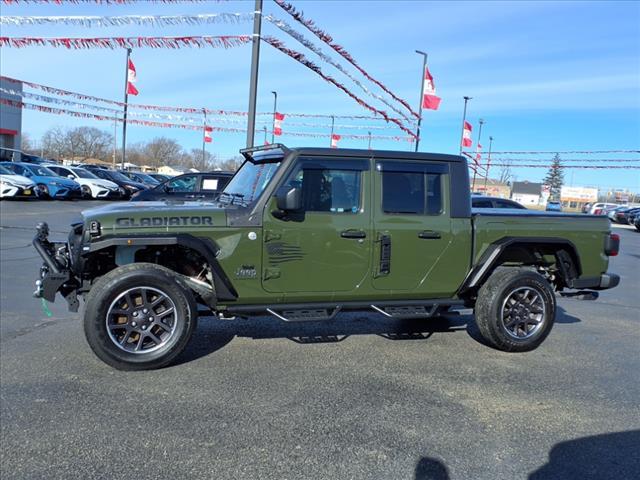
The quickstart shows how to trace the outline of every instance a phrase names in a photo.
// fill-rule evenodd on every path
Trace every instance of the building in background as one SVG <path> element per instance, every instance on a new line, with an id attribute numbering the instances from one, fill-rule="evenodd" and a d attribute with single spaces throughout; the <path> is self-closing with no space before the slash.
<path id="1" fill-rule="evenodd" d="M 477 182 L 475 192 L 484 195 L 488 196 L 509 199 L 511 192 L 511 187 L 509 184 L 503 183 L 493 179 L 488 179 L 486 183 L 486 188 L 484 181 Z"/>
<path id="2" fill-rule="evenodd" d="M 598 189 L 593 187 L 578 187 L 562 186 L 561 191 L 560 200 L 564 211 L 581 211 L 583 206 L 587 203 L 595 203 L 598 199 Z"/>
<path id="3" fill-rule="evenodd" d="M 175 166 L 164 165 L 159 167 L 158 166 L 157 172 L 158 170 L 158 173 L 171 176 L 175 176 L 183 174 L 185 171 L 185 169 L 181 167 Z"/>
<path id="4" fill-rule="evenodd" d="M 3 104 L 0 107 L 0 147 L 12 149 L 21 150 L 22 116 L 22 108 Z M 22 83 L 9 81 L 4 79 L 0 79 L 0 98 L 16 102 L 22 102 L 21 95 L 14 95 L 4 92 L 8 90 L 22 93 Z"/>
<path id="5" fill-rule="evenodd" d="M 513 182 L 511 194 L 511 199 L 521 204 L 526 207 L 538 206 L 543 204 L 542 191 L 542 184 L 525 181 L 523 182 Z"/>

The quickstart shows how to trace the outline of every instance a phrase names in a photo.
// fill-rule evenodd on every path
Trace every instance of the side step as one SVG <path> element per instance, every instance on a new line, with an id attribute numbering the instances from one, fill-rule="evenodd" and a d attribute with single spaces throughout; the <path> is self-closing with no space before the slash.
<path id="1" fill-rule="evenodd" d="M 431 317 L 435 314 L 438 308 L 438 305 L 427 306 L 425 305 L 390 306 L 381 308 L 371 304 L 372 309 L 380 313 L 388 318 L 399 319 L 413 319 Z"/>
<path id="2" fill-rule="evenodd" d="M 268 313 L 285 322 L 310 321 L 325 321 L 334 319 L 341 309 L 341 306 L 337 306 L 331 311 L 328 309 L 307 309 L 285 310 L 278 312 L 270 308 L 265 309 Z"/>

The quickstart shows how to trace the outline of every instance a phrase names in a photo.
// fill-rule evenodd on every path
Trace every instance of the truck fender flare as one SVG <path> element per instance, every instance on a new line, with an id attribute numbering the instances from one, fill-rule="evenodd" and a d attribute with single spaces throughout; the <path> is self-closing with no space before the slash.
<path id="1" fill-rule="evenodd" d="M 573 263 L 574 271 L 576 278 L 581 274 L 581 268 L 580 259 L 575 245 L 569 240 L 550 237 L 503 237 L 490 245 L 484 252 L 476 265 L 472 268 L 459 289 L 458 293 L 463 293 L 482 284 L 490 272 L 496 267 L 502 253 L 510 247 L 517 245 L 552 246 L 556 251 L 556 256 L 561 273 L 565 276 L 565 283 L 572 279 L 567 277 L 570 275 L 561 260 L 570 257 Z"/>
<path id="2" fill-rule="evenodd" d="M 92 253 L 114 246 L 138 246 L 142 247 L 164 245 L 179 245 L 193 250 L 200 254 L 211 267 L 212 271 L 216 296 L 218 300 L 232 301 L 238 298 L 237 292 L 217 260 L 216 257 L 220 249 L 218 245 L 212 240 L 208 238 L 196 237 L 189 234 L 179 234 L 175 235 L 155 235 L 152 237 L 148 237 L 140 235 L 116 236 L 110 236 L 91 244 L 89 252 L 83 254 Z"/>

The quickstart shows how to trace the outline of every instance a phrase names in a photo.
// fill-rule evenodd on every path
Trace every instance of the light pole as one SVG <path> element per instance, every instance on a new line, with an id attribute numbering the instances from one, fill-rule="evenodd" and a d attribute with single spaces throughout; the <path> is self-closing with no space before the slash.
<path id="1" fill-rule="evenodd" d="M 421 90 L 419 102 L 419 113 L 417 127 L 417 135 L 415 147 L 415 152 L 418 152 L 420 137 L 420 131 L 422 118 L 422 114 L 424 91 L 424 87 L 425 73 L 427 64 L 428 54 L 419 50 L 415 50 L 416 53 L 423 56 L 423 60 L 421 80 Z"/>
<path id="2" fill-rule="evenodd" d="M 462 123 L 462 128 L 460 142 L 460 147 L 459 151 L 461 155 L 462 153 L 463 146 L 464 132 L 464 127 L 466 119 L 467 105 L 468 101 L 472 99 L 474 97 L 464 96 L 464 107 Z"/>
<path id="3" fill-rule="evenodd" d="M 273 119 L 272 132 L 272 144 L 275 143 L 275 125 L 277 109 L 277 92 L 275 91 L 270 92 L 274 95 Z"/>
<path id="4" fill-rule="evenodd" d="M 487 188 L 487 184 L 489 173 L 491 159 L 491 155 L 493 138 L 494 137 L 490 136 L 489 139 L 490 140 L 488 152 L 486 173 L 484 186 L 485 188 L 485 196 L 486 194 Z"/>
<path id="5" fill-rule="evenodd" d="M 371 150 L 371 133 L 369 130 L 368 135 L 368 149 Z"/>
<path id="6" fill-rule="evenodd" d="M 476 151 L 480 154 L 480 144 L 482 128 L 483 124 L 485 123 L 483 119 L 479 119 L 479 125 L 478 138 L 476 147 Z M 477 174 L 477 170 L 480 166 L 479 162 L 475 165 L 472 186 L 472 194 L 475 189 L 475 183 Z"/>
<path id="7" fill-rule="evenodd" d="M 254 143 L 256 112 L 257 91 L 259 67 L 260 41 L 263 0 L 255 0 L 253 32 L 252 59 L 251 63 L 250 86 L 249 99 L 248 118 L 246 144 L 246 148 L 251 148 Z"/>
<path id="8" fill-rule="evenodd" d="M 266 124 L 264 127 L 263 125 L 264 133 L 264 143 L 266 146 L 267 142 L 267 132 L 268 130 Z"/>

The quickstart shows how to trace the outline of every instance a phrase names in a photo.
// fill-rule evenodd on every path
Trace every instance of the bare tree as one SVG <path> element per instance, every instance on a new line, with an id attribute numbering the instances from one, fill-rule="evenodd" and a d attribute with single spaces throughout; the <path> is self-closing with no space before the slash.
<path id="1" fill-rule="evenodd" d="M 108 160 L 111 155 L 111 147 L 113 142 L 113 138 L 111 134 L 93 127 L 80 127 L 68 130 L 59 127 L 55 127 L 47 131 L 43 136 L 41 141 L 43 153 L 48 157 L 84 160 L 91 158 L 95 158 L 103 160 Z"/>
<path id="2" fill-rule="evenodd" d="M 156 137 L 144 146 L 143 151 L 147 162 L 156 168 L 165 165 L 174 165 L 180 161 L 182 153 L 182 147 L 173 139 L 165 137 Z"/>
<path id="3" fill-rule="evenodd" d="M 502 163 L 505 165 L 501 167 L 499 171 L 499 182 L 503 184 L 506 184 L 513 180 L 514 178 L 511 168 L 511 162 L 506 160 Z"/>

